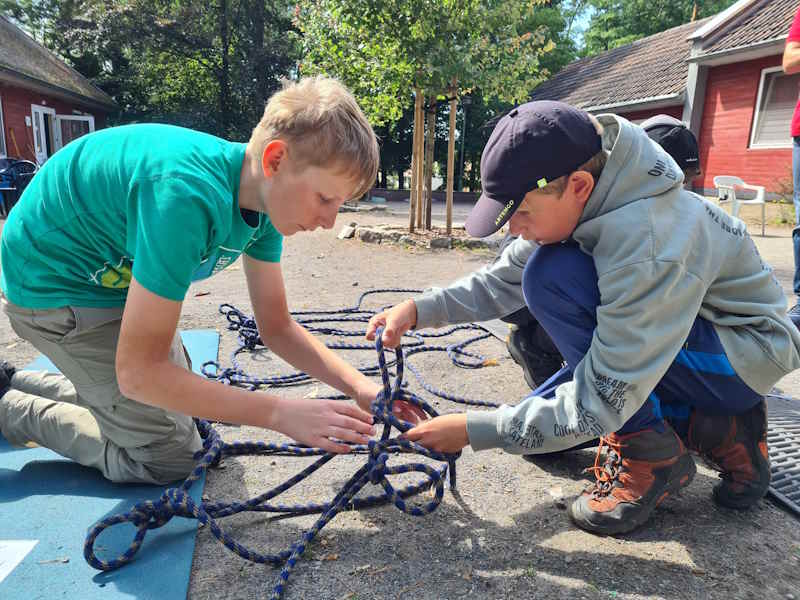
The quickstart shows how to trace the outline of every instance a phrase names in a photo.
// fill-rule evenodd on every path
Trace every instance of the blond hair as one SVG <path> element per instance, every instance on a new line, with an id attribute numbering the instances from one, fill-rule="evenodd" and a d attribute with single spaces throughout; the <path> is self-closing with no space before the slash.
<path id="1" fill-rule="evenodd" d="M 357 185 L 354 198 L 360 197 L 372 187 L 376 179 L 379 161 L 378 143 L 372 128 L 352 95 L 343 84 L 334 79 L 322 76 L 317 76 L 286 83 L 283 89 L 270 98 L 260 121 L 254 129 L 247 146 L 255 156 L 261 157 L 268 142 L 279 139 L 286 142 L 294 162 L 300 169 L 311 166 L 325 168 L 334 167 L 351 176 Z"/>
<path id="2" fill-rule="evenodd" d="M 608 156 L 608 151 L 602 150 L 572 171 L 585 171 L 591 174 L 596 185 L 602 172 L 606 165 Z M 568 178 L 571 172 L 548 183 L 545 187 L 541 188 L 543 193 L 559 195 L 564 192 Z M 594 125 L 598 135 L 602 137 L 604 130 L 603 125 L 593 115 L 588 114 L 589 119 Z"/>

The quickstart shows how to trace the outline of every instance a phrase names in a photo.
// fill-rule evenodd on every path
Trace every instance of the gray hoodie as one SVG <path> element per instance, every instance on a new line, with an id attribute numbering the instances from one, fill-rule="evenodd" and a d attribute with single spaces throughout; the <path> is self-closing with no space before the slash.
<path id="1" fill-rule="evenodd" d="M 517 454 L 552 452 L 619 429 L 645 402 L 676 357 L 697 315 L 713 323 L 731 364 L 743 381 L 757 393 L 767 393 L 778 379 L 800 366 L 800 334 L 786 315 L 786 299 L 769 266 L 763 262 L 742 221 L 681 187 L 683 176 L 674 161 L 638 127 L 615 115 L 601 115 L 604 149 L 610 152 L 608 162 L 571 237 L 594 259 L 602 302 L 597 311 L 597 324 L 588 353 L 576 367 L 573 380 L 558 387 L 552 400 L 531 396 L 519 404 L 485 412 L 469 411 L 467 425 L 470 442 L 475 450 L 498 447 Z M 520 308 L 522 267 L 536 245 L 518 239 L 504 251 L 501 260 L 443 290 L 433 290 L 417 301 L 419 327 L 502 316 Z"/>

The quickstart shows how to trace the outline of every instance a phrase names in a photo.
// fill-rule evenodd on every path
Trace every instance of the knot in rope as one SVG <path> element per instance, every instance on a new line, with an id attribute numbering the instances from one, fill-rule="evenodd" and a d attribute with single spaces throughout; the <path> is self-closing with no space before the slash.
<path id="1" fill-rule="evenodd" d="M 312 474 L 338 455 L 297 444 L 279 444 L 260 442 L 224 442 L 216 430 L 206 421 L 194 420 L 204 444 L 195 456 L 196 464 L 192 472 L 180 486 L 167 489 L 157 500 L 140 502 L 127 511 L 99 521 L 88 531 L 84 545 L 84 557 L 91 566 L 100 570 L 113 570 L 130 562 L 141 547 L 147 531 L 161 527 L 175 517 L 192 518 L 205 525 L 224 546 L 244 559 L 283 567 L 270 599 L 279 600 L 293 567 L 320 530 L 342 510 L 353 510 L 390 503 L 405 513 L 414 516 L 423 516 L 435 510 L 442 500 L 445 480 L 449 476 L 451 488 L 455 488 L 455 462 L 461 453 L 446 454 L 433 451 L 400 437 L 390 437 L 393 428 L 403 433 L 413 426 L 393 413 L 395 403 L 401 400 L 414 405 L 432 417 L 438 416 L 437 411 L 421 398 L 404 388 L 404 356 L 423 351 L 447 351 L 454 363 L 467 368 L 476 368 L 487 363 L 484 358 L 464 350 L 464 346 L 489 336 L 485 333 L 464 342 L 447 346 L 425 346 L 423 337 L 439 337 L 455 330 L 480 327 L 472 325 L 454 327 L 444 333 L 428 334 L 414 333 L 415 342 L 407 352 L 399 345 L 394 351 L 395 359 L 387 361 L 379 329 L 374 346 L 344 344 L 328 345 L 332 348 L 374 348 L 378 357 L 378 366 L 359 369 L 366 374 L 380 373 L 383 388 L 371 405 L 375 421 L 384 424 L 380 439 L 372 440 L 366 445 L 351 445 L 354 454 L 368 454 L 367 461 L 329 502 L 300 505 L 272 504 L 272 500 Z M 318 456 L 316 460 L 289 480 L 258 496 L 242 502 L 223 502 L 195 501 L 188 492 L 193 484 L 224 457 L 238 455 L 283 455 Z M 266 512 L 295 516 L 320 513 L 318 521 L 290 548 L 275 554 L 260 553 L 239 543 L 219 525 L 218 519 L 247 511 Z M 214 360 L 203 365 L 203 373 L 208 377 L 227 384 L 248 387 L 295 385 L 311 379 L 304 373 L 258 379 L 247 375 L 237 361 L 237 355 L 244 350 L 253 351 L 261 343 L 255 321 L 229 304 L 222 304 L 219 311 L 227 318 L 229 329 L 237 331 L 241 346 L 233 354 L 233 368 L 224 369 Z M 136 529 L 133 541 L 121 555 L 108 561 L 95 556 L 94 545 L 97 538 L 106 528 L 125 522 L 131 523 Z M 305 323 L 330 320 L 367 321 L 370 315 L 359 307 L 365 295 L 387 291 L 413 292 L 417 290 L 372 290 L 361 295 L 356 306 L 341 310 L 348 316 L 296 319 Z M 414 453 L 445 464 L 436 467 L 422 462 L 389 466 L 389 456 L 396 453 Z M 423 388 L 442 398 L 473 405 L 498 406 L 494 403 L 463 399 L 435 390 L 425 383 L 411 364 L 409 366 Z M 413 472 L 423 475 L 423 481 L 395 490 L 387 476 Z M 423 505 L 408 504 L 406 500 L 428 489 L 434 489 L 434 497 Z M 382 494 L 355 497 L 368 483 L 383 487 Z M 338 335 L 362 335 L 366 332 L 348 332 L 325 327 L 324 331 Z M 292 315 L 331 314 L 325 311 L 305 311 Z M 458 356 L 476 359 L 475 363 L 464 362 Z M 394 382 L 390 376 L 390 367 L 396 368 Z"/>

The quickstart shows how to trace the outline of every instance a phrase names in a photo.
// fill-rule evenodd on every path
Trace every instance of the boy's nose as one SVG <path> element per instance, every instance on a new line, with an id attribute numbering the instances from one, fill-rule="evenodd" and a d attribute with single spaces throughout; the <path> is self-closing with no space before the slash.
<path id="1" fill-rule="evenodd" d="M 328 215 L 322 215 L 320 220 L 321 226 L 325 229 L 331 229 L 334 227 L 337 213 L 335 213 Z"/>

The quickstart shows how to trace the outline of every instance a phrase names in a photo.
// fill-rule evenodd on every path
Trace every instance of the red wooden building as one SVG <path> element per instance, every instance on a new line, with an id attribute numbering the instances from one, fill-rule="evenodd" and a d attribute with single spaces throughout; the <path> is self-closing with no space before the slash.
<path id="1" fill-rule="evenodd" d="M 4 17 L 0 16 L 0 157 L 9 156 L 24 158 L 42 163 L 51 155 L 71 140 L 91 131 L 104 127 L 107 114 L 117 109 L 113 99 Z"/>
<path id="2" fill-rule="evenodd" d="M 594 56 L 573 62 L 535 90 L 531 98 L 561 100 L 593 113 L 614 112 L 637 123 L 657 113 L 669 114 L 686 122 L 699 139 L 702 175 L 692 183 L 698 192 L 713 194 L 713 178 L 717 175 L 736 175 L 749 183 L 765 186 L 769 192 L 778 192 L 791 178 L 791 152 L 790 121 L 800 87 L 800 75 L 784 75 L 780 66 L 786 38 L 800 0 L 740 0 L 716 16 L 677 27 Z"/>

